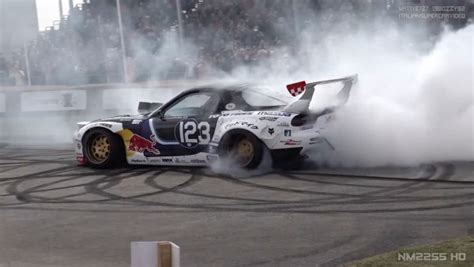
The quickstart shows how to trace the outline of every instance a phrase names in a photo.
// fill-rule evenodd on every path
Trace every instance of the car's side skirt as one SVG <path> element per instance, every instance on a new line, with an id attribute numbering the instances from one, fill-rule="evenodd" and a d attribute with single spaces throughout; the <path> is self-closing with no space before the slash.
<path id="1" fill-rule="evenodd" d="M 193 155 L 171 156 L 160 156 L 146 157 L 141 154 L 136 154 L 133 156 L 127 158 L 128 163 L 132 165 L 146 165 L 169 166 L 207 166 L 218 160 L 219 156 L 215 154 L 201 152 Z"/>

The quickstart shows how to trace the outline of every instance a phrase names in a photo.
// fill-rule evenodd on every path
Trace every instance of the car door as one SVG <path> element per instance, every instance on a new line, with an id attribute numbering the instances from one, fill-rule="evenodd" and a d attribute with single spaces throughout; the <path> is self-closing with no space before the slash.
<path id="1" fill-rule="evenodd" d="M 218 111 L 223 101 L 217 92 L 209 91 L 202 92 L 198 91 L 183 95 L 172 103 L 163 108 L 158 115 L 151 119 L 151 123 L 154 137 L 158 145 L 160 152 L 160 156 L 170 156 L 191 155 L 206 151 L 214 133 L 217 121 L 217 116 L 210 116 Z"/>

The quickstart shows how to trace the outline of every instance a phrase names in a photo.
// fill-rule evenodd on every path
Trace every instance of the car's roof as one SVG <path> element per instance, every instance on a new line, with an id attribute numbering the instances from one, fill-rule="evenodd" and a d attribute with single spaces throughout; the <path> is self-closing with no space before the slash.
<path id="1" fill-rule="evenodd" d="M 202 91 L 200 92 L 209 91 L 225 91 L 232 92 L 239 91 L 239 92 L 251 89 L 252 89 L 256 86 L 254 84 L 246 83 L 238 83 L 240 84 L 234 83 L 236 84 L 210 84 L 197 87 L 191 88 L 185 91 Z"/>

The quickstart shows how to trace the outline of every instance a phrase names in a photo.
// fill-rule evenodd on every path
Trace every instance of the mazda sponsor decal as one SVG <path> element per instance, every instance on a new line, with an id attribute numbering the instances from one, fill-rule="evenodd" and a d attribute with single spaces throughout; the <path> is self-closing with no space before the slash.
<path id="1" fill-rule="evenodd" d="M 251 129 L 258 129 L 258 126 L 254 124 L 246 122 L 242 122 L 236 121 L 238 122 L 234 122 L 226 125 L 225 128 L 226 130 L 233 127 L 238 126 L 242 126 L 247 127 Z"/>
<path id="2" fill-rule="evenodd" d="M 270 111 L 261 111 L 257 113 L 257 115 L 272 116 L 280 116 L 287 117 L 291 116 L 292 113 L 286 112 Z"/>
<path id="3" fill-rule="evenodd" d="M 260 117 L 259 120 L 264 120 L 273 122 L 277 120 L 278 118 L 279 117 L 266 116 L 262 116 L 264 117 Z"/>
<path id="4" fill-rule="evenodd" d="M 238 116 L 251 115 L 254 113 L 252 112 L 245 112 L 241 111 L 227 112 L 223 111 L 222 114 L 222 116 Z"/>

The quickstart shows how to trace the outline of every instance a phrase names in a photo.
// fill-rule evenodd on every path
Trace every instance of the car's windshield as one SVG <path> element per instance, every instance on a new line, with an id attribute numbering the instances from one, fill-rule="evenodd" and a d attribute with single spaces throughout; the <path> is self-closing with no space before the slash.
<path id="1" fill-rule="evenodd" d="M 288 104 L 288 103 L 277 95 L 271 96 L 266 93 L 271 93 L 267 90 L 263 89 L 261 90 L 265 90 L 264 92 L 258 91 L 254 89 L 247 89 L 242 92 L 242 97 L 247 104 L 251 106 L 259 107 L 272 106 L 284 106 Z"/>
<path id="2" fill-rule="evenodd" d="M 210 114 L 215 111 L 219 102 L 219 98 L 215 94 L 209 93 L 195 93 L 186 96 L 179 100 L 164 112 L 164 117 L 190 117 L 202 115 L 206 115 Z"/>

